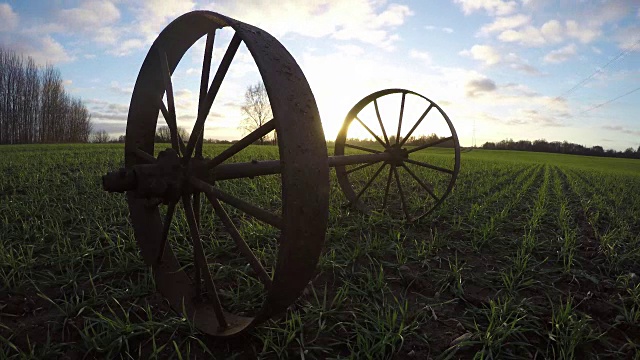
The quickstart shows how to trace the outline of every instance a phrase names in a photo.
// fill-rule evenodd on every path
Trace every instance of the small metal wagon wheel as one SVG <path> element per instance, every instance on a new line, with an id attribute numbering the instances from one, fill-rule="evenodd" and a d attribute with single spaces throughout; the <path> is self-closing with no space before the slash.
<path id="1" fill-rule="evenodd" d="M 126 131 L 125 160 L 126 168 L 103 177 L 104 188 L 111 191 L 126 191 L 136 240 L 146 263 L 152 266 L 157 287 L 175 310 L 192 320 L 201 331 L 216 336 L 227 336 L 237 334 L 283 311 L 296 300 L 314 273 L 324 240 L 328 215 L 329 180 L 326 144 L 315 100 L 304 75 L 291 55 L 275 38 L 260 29 L 213 12 L 195 11 L 177 18 L 161 32 L 149 51 L 140 70 L 131 100 Z M 202 158 L 203 132 L 205 121 L 236 52 L 242 42 L 248 49 L 256 64 L 268 94 L 274 118 L 212 158 Z M 201 192 L 209 200 L 215 213 L 266 291 L 262 307 L 253 314 L 239 316 L 224 309 L 205 254 L 201 237 L 200 200 Z M 171 75 L 187 50 L 199 39 L 206 36 L 206 41 L 199 97 L 198 115 L 188 143 L 184 144 L 177 134 L 176 114 Z M 277 260 L 270 275 L 244 240 L 221 202 L 279 230 Z M 281 178 L 281 212 L 274 213 L 231 195 L 217 185 L 226 180 L 275 173 Z M 279 159 L 269 162 L 270 167 L 264 172 L 258 162 L 239 164 L 226 162 L 229 158 L 275 129 L 278 139 Z M 186 264 L 179 262 L 171 246 L 170 227 L 180 203 L 183 208 L 193 249 L 192 263 L 194 275 L 190 276 L 185 270 Z M 228 26 L 235 32 L 210 84 L 209 73 L 216 30 Z M 154 158 L 154 139 L 160 111 L 170 128 L 172 147 Z M 161 201 L 166 205 L 165 216 L 160 215 Z"/>
<path id="2" fill-rule="evenodd" d="M 379 211 L 402 217 L 411 222 L 416 220 L 430 213 L 440 205 L 453 189 L 460 167 L 460 146 L 456 132 L 448 116 L 436 103 L 417 93 L 404 89 L 387 89 L 370 94 L 358 102 L 348 113 L 335 143 L 335 156 L 346 155 L 345 151 L 375 154 L 369 163 L 346 166 L 336 166 L 337 179 L 350 205 L 364 212 Z M 372 138 L 373 145 L 363 145 L 355 138 L 359 135 Z M 440 137 L 424 133 L 430 129 L 433 133 L 440 132 Z M 353 127 L 360 127 L 361 134 L 354 134 Z M 388 155 L 376 159 L 375 155 Z M 421 133 L 420 137 L 414 136 Z M 389 126 L 389 122 L 395 126 Z"/>

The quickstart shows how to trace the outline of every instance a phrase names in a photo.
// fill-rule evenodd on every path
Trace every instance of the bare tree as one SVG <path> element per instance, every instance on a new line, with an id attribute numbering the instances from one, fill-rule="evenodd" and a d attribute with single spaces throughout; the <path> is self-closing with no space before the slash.
<path id="1" fill-rule="evenodd" d="M 87 142 L 91 131 L 90 113 L 79 99 L 72 98 L 65 92 L 59 71 L 51 66 L 43 68 L 37 66 L 32 58 L 22 56 L 12 51 L 0 48 L 0 144 L 10 144 L 44 142 L 48 143 L 59 142 Z"/>
<path id="2" fill-rule="evenodd" d="M 95 143 L 105 143 L 109 142 L 110 138 L 109 134 L 104 130 L 100 130 L 96 132 L 95 132 L 92 137 L 92 142 Z"/>
<path id="3" fill-rule="evenodd" d="M 169 126 L 162 126 L 156 129 L 155 142 L 158 143 L 171 143 L 171 132 Z M 182 139 L 186 143 L 189 139 L 189 133 L 185 128 L 181 127 L 177 127 L 178 137 Z"/>
<path id="4" fill-rule="evenodd" d="M 273 115 L 266 89 L 263 83 L 262 82 L 248 86 L 245 92 L 245 99 L 244 104 L 241 108 L 241 112 L 244 117 L 241 121 L 239 128 L 245 133 L 249 133 L 256 130 L 267 122 L 272 119 Z M 270 139 L 269 135 L 260 138 L 260 145 L 264 144 L 265 141 Z M 273 132 L 274 143 L 276 140 L 276 133 Z"/>
<path id="5" fill-rule="evenodd" d="M 73 142 L 88 142 L 90 134 L 92 130 L 92 125 L 90 121 L 91 116 L 89 112 L 79 99 L 70 99 L 70 105 L 67 110 L 67 119 L 66 123 L 68 128 L 68 136 L 66 141 Z"/>

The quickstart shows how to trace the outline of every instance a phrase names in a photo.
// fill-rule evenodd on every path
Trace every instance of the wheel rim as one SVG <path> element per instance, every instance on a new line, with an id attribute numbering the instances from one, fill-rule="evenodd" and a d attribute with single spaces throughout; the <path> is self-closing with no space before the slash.
<path id="1" fill-rule="evenodd" d="M 399 215 L 410 221 L 415 221 L 433 212 L 452 191 L 460 169 L 460 147 L 456 131 L 446 113 L 433 101 L 415 92 L 404 89 L 386 89 L 371 94 L 362 99 L 348 112 L 335 144 L 335 156 L 345 155 L 345 150 L 367 152 L 391 152 L 396 160 L 351 166 L 336 166 L 336 173 L 339 184 L 348 201 L 348 205 L 366 213 L 374 211 L 390 212 L 394 205 L 390 203 L 392 190 L 395 186 L 399 211 Z M 426 141 L 423 145 L 407 146 L 411 136 L 423 134 L 419 133 L 432 118 L 434 113 L 446 133 L 438 140 Z M 448 144 L 450 149 L 446 166 L 434 166 L 423 159 L 427 150 Z M 375 144 L 366 146 L 355 144 L 349 137 L 349 131 L 352 124 L 358 125 L 366 137 L 370 137 Z M 389 129 L 383 124 L 389 116 L 382 116 L 381 103 L 385 103 L 395 107 L 397 123 Z M 408 118 L 405 105 L 410 103 L 418 108 L 423 106 L 421 115 L 412 121 Z M 428 179 L 430 175 L 416 171 L 416 168 L 446 174 L 445 178 Z M 415 195 L 411 188 L 421 192 L 425 199 L 424 204 L 409 204 Z M 363 110 L 368 110 L 369 121 L 361 119 Z M 381 192 L 368 196 L 375 189 L 384 189 Z M 440 160 L 440 156 L 434 156 L 433 159 Z M 366 171 L 366 175 L 358 175 Z"/>
<path id="2" fill-rule="evenodd" d="M 203 332 L 217 336 L 227 336 L 237 334 L 266 319 L 285 310 L 299 295 L 314 273 L 324 239 L 328 215 L 329 178 L 326 145 L 315 100 L 303 73 L 286 49 L 272 36 L 260 29 L 213 12 L 195 11 L 184 15 L 175 20 L 162 31 L 147 54 L 134 88 L 128 116 L 125 151 L 125 162 L 128 169 L 140 164 L 154 152 L 154 138 L 163 95 L 170 92 L 166 77 L 173 72 L 185 52 L 200 38 L 227 25 L 236 31 L 228 49 L 236 40 L 245 44 L 255 61 L 268 93 L 274 117 L 273 127 L 278 135 L 279 146 L 282 207 L 278 253 L 271 284 L 262 307 L 254 316 L 238 316 L 224 310 L 220 316 L 221 306 L 198 300 L 199 282 L 197 286 L 183 269 L 169 243 L 162 242 L 167 238 L 158 206 L 149 206 L 148 202 L 130 190 L 127 195 L 135 236 L 145 262 L 152 266 L 158 289 L 167 299 L 173 308 L 195 322 L 196 326 Z M 184 147 L 172 139 L 174 151 L 183 153 L 182 165 L 187 167 L 196 160 L 189 160 L 191 154 L 201 155 L 201 147 L 196 140 L 201 137 L 204 121 L 199 125 L 200 115 L 190 140 Z M 199 225 L 199 205 L 191 206 L 192 197 L 181 197 L 189 225 Z M 194 246 L 196 269 L 200 269 L 196 247 L 200 232 L 195 231 Z M 175 122 L 175 112 L 168 95 L 166 111 Z M 173 212 L 173 202 L 169 202 L 167 213 Z M 165 215 L 165 223 L 170 223 L 173 216 Z M 197 191 L 192 196 L 200 202 Z M 207 287 L 207 274 L 201 274 L 204 279 Z M 206 273 L 206 266 L 199 271 Z M 226 321 L 228 326 L 221 326 Z"/>

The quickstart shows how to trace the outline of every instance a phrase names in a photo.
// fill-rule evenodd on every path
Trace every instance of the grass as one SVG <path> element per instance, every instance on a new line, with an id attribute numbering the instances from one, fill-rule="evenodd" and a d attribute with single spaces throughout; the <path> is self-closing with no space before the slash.
<path id="1" fill-rule="evenodd" d="M 99 176 L 123 165 L 123 146 L 111 145 L 37 145 L 0 147 L 0 359 L 55 358 L 335 358 L 564 358 L 640 358 L 640 161 L 524 152 L 475 150 L 462 153 L 462 170 L 453 192 L 436 212 L 410 225 L 384 214 L 364 215 L 344 207 L 345 199 L 332 174 L 329 224 L 326 241 L 317 272 L 301 298 L 280 318 L 270 320 L 245 335 L 224 342 L 202 335 L 191 322 L 175 313 L 155 290 L 154 278 L 139 256 L 123 195 L 103 193 Z M 264 289 L 211 212 L 203 212 L 203 240 L 211 271 L 227 309 L 249 313 L 260 307 Z M 229 213 L 249 245 L 270 272 L 277 254 L 277 231 L 230 208 Z M 224 190 L 269 210 L 280 207 L 277 175 L 222 182 Z M 185 265 L 190 261 L 192 252 L 183 211 L 179 209 L 170 231 L 173 250 Z M 278 155 L 274 146 L 248 148 L 244 157 L 270 160 Z M 372 196 L 382 198 L 387 177 L 382 175 L 372 187 Z M 418 210 L 423 202 L 406 181 L 410 205 Z M 447 162 L 437 148 L 428 157 L 435 164 Z M 377 169 L 373 166 L 363 170 L 361 184 Z M 204 154 L 218 153 L 222 147 L 208 145 Z M 433 176 L 432 183 L 444 181 Z"/>

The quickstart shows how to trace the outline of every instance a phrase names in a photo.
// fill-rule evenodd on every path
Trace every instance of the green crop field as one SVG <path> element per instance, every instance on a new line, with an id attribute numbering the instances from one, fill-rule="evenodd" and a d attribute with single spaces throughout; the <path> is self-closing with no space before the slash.
<path id="1" fill-rule="evenodd" d="M 84 145 L 0 146 L 0 359 L 59 358 L 237 358 L 476 358 L 481 359 L 530 358 L 584 359 L 589 358 L 640 359 L 640 161 L 538 153 L 475 150 L 462 152 L 461 171 L 453 192 L 436 211 L 410 225 L 394 218 L 395 213 L 364 215 L 343 206 L 346 200 L 332 174 L 329 225 L 316 274 L 302 296 L 282 317 L 265 322 L 245 335 L 227 340 L 213 339 L 199 333 L 189 321 L 172 310 L 156 290 L 152 274 L 138 253 L 124 195 L 103 192 L 100 175 L 123 166 L 123 145 Z M 205 206 L 202 216 L 204 242 L 210 268 L 225 307 L 241 314 L 259 308 L 264 289 L 228 238 L 216 230 L 221 226 Z M 278 250 L 275 230 L 230 209 L 231 216 L 256 255 L 270 272 Z M 220 183 L 225 190 L 265 208 L 279 208 L 279 174 Z M 192 254 L 183 213 L 179 211 L 170 231 L 171 246 L 188 269 Z M 244 160 L 276 158 L 277 147 L 255 146 L 243 151 Z M 419 155 L 435 164 L 446 165 L 448 160 L 436 150 Z M 423 199 L 409 190 L 411 207 L 420 207 Z M 385 177 L 372 186 L 372 196 L 383 192 Z M 205 156 L 215 154 L 225 147 L 206 145 Z M 375 167 L 359 172 L 365 182 Z"/>

